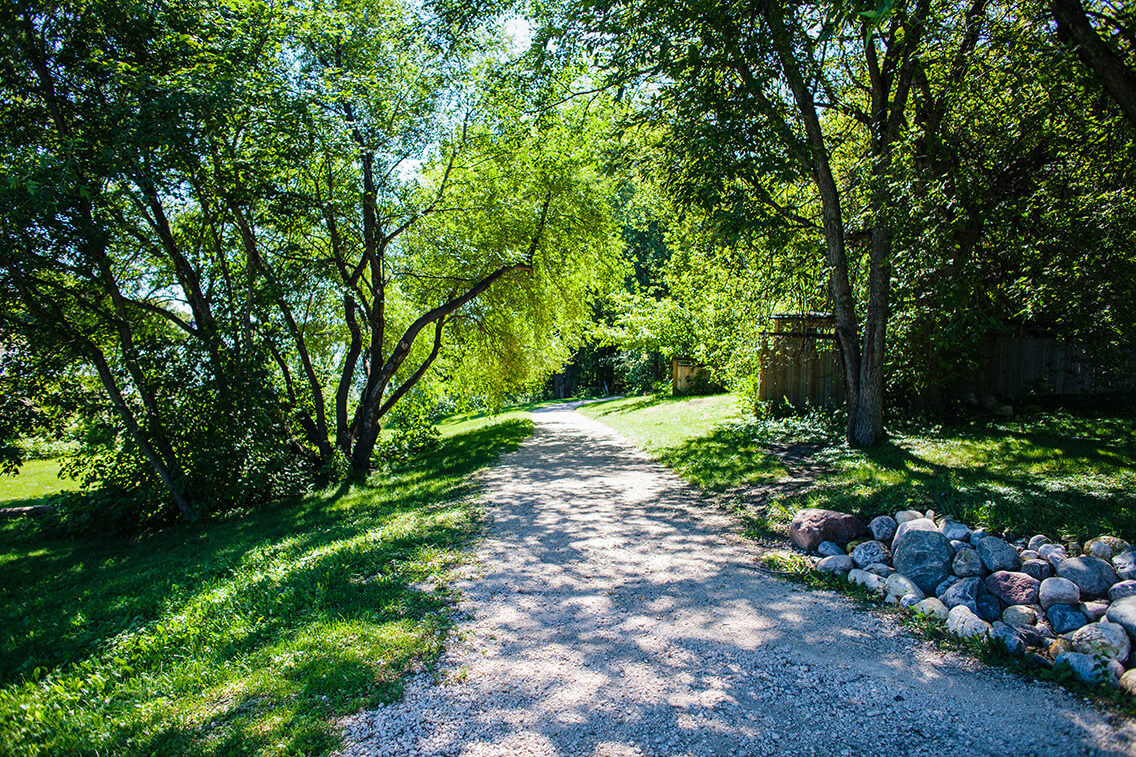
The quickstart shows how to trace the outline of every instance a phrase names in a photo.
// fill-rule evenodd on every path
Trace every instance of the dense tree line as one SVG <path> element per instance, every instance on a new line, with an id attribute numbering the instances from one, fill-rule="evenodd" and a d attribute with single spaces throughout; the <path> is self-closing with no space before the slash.
<path id="1" fill-rule="evenodd" d="M 172 0 L 146 5 L 90 1 L 10 4 L 0 11 L 0 128 L 4 181 L 0 186 L 1 438 L 49 423 L 44 406 L 65 407 L 83 417 L 84 451 L 69 465 L 108 492 L 130 493 L 140 515 L 178 511 L 186 519 L 223 508 L 252 506 L 322 479 L 371 469 L 385 421 L 433 387 L 452 395 L 495 395 L 543 383 L 590 334 L 623 349 L 615 355 L 649 384 L 658 377 L 633 350 L 698 357 L 736 387 L 753 379 L 767 314 L 779 309 L 833 311 L 847 401 L 849 443 L 878 442 L 887 403 L 941 401 L 967 382 L 989 334 L 1029 328 L 1118 356 L 1132 349 L 1136 328 L 1136 119 L 1132 115 L 1136 28 L 1130 7 L 1109 2 L 968 0 L 665 3 L 654 0 L 505 4 L 339 0 L 334 3 Z M 535 34 L 523 50 L 501 32 L 502 19 L 528 17 Z M 8 470 L 19 461 L 10 444 L 2 450 Z"/>

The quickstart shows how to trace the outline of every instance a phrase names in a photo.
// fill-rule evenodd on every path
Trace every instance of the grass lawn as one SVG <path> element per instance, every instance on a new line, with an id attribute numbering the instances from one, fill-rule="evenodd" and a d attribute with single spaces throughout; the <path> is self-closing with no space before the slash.
<path id="1" fill-rule="evenodd" d="M 813 460 L 825 464 L 815 489 L 771 500 L 756 516 L 775 528 L 785 525 L 798 508 L 812 506 L 855 513 L 867 518 L 909 507 L 953 515 L 970 524 L 1024 536 L 1040 532 L 1050 536 L 1083 540 L 1108 532 L 1136 542 L 1136 408 L 1120 402 L 1107 409 L 1039 413 L 1010 421 L 983 420 L 951 426 L 891 423 L 889 440 L 869 450 L 850 449 L 841 441 L 841 431 L 821 416 L 761 419 L 744 418 L 736 400 L 727 394 L 714 397 L 665 400 L 640 398 L 587 405 L 582 411 L 616 428 L 695 484 L 714 491 L 774 480 L 786 472 L 776 455 L 770 453 L 769 444 L 805 443 L 822 445 Z"/>
<path id="2" fill-rule="evenodd" d="M 443 583 L 479 522 L 470 475 L 520 443 L 532 429 L 526 413 L 511 414 L 441 427 L 445 438 L 438 450 L 394 472 L 374 475 L 367 484 L 331 490 L 263 510 L 242 519 L 172 529 L 131 542 L 65 540 L 46 537 L 25 520 L 0 524 L 0 754 L 131 755 L 282 755 L 327 753 L 340 742 L 331 719 L 399 697 L 403 676 L 432 662 L 442 646 L 453 598 Z"/>
<path id="3" fill-rule="evenodd" d="M 0 505 L 9 507 L 27 504 L 26 500 L 32 500 L 61 491 L 79 489 L 79 483 L 71 479 L 59 477 L 59 459 L 50 459 L 46 460 L 31 460 L 22 465 L 17 476 L 0 475 Z"/>

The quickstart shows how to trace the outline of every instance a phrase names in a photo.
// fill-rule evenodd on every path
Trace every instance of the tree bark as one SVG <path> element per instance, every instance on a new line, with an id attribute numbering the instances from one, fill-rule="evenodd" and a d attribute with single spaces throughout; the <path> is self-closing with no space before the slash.
<path id="1" fill-rule="evenodd" d="M 1080 0 L 1053 0 L 1051 8 L 1058 26 L 1060 36 L 1075 47 L 1076 52 L 1086 66 L 1093 72 L 1120 107 L 1131 124 L 1136 127 L 1136 73 L 1126 65 L 1123 59 L 1097 33 L 1089 21 L 1085 10 Z"/>

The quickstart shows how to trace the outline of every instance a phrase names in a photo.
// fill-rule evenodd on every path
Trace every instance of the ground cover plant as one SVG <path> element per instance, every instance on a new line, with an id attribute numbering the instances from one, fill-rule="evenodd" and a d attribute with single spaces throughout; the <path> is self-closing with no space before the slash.
<path id="1" fill-rule="evenodd" d="M 693 483 L 714 491 L 776 479 L 786 470 L 777 452 L 780 444 L 813 447 L 808 457 L 816 486 L 770 497 L 756 515 L 784 525 L 803 506 L 821 507 L 857 514 L 866 519 L 908 508 L 934 510 L 992 530 L 1085 540 L 1108 532 L 1130 540 L 1136 538 L 1136 415 L 1130 402 L 1111 402 L 1069 410 L 1040 411 L 1009 420 L 981 418 L 946 426 L 912 421 L 892 421 L 888 441 L 869 449 L 853 449 L 841 441 L 841 424 L 820 411 L 794 416 L 753 418 L 730 394 L 706 398 L 659 400 L 641 398 L 600 403 L 581 409 L 628 436 Z"/>
<path id="2" fill-rule="evenodd" d="M 351 487 L 346 485 L 237 518 L 171 529 L 133 541 L 62 540 L 40 532 L 29 520 L 0 524 L 0 752 L 11 754 L 325 754 L 339 742 L 332 718 L 397 698 L 404 673 L 429 664 L 442 645 L 452 598 L 442 582 L 478 523 L 471 474 L 526 437 L 532 424 L 522 412 L 442 427 L 444 437 L 433 451 Z"/>

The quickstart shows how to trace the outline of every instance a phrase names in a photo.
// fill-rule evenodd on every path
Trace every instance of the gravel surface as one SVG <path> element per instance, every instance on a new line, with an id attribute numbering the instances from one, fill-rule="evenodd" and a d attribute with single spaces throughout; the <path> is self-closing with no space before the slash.
<path id="1" fill-rule="evenodd" d="M 753 570 L 754 547 L 736 534 L 739 524 L 605 426 L 560 405 L 535 415 L 535 435 L 485 476 L 489 534 L 477 547 L 477 560 L 460 580 L 462 620 L 441 662 L 442 684 L 426 673 L 409 680 L 403 701 L 345 718 L 346 755 L 876 755 L 1029 755 L 1136 754 L 1134 722 L 1086 703 L 1055 686 L 1028 681 L 939 650 L 833 593 L 809 591 Z"/>

